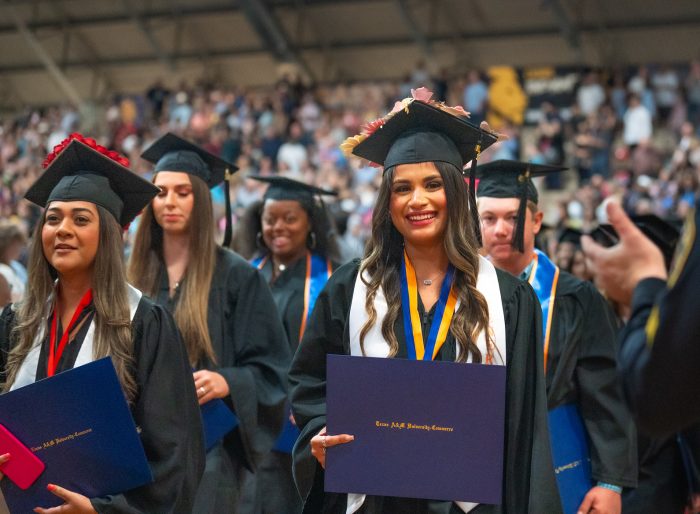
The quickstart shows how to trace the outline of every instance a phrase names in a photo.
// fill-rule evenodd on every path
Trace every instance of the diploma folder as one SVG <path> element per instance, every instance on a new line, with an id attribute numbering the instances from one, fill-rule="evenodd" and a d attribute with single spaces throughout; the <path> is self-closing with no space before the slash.
<path id="1" fill-rule="evenodd" d="M 327 429 L 329 434 L 352 434 L 355 441 L 327 448 L 325 475 L 325 490 L 329 492 L 350 493 L 494 504 L 502 502 L 506 370 L 504 366 L 327 355 Z"/>
<path id="2" fill-rule="evenodd" d="M 91 498 L 115 494 L 152 482 L 153 478 L 142 444 L 112 363 L 111 358 L 107 357 L 72 369 L 7 393 L 0 395 L 0 422 L 45 463 L 46 469 L 28 489 L 22 490 L 8 480 L 0 480 L 0 485 L 11 514 L 31 514 L 35 507 L 52 507 L 62 504 L 63 500 L 46 490 L 47 484 L 53 483 Z"/>

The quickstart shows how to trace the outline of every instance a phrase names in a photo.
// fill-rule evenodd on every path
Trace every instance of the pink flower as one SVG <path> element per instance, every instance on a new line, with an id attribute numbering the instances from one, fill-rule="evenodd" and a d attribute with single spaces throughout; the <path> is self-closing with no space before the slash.
<path id="1" fill-rule="evenodd" d="M 383 118 L 379 118 L 375 120 L 364 125 L 362 129 L 362 133 L 368 136 L 374 133 L 378 129 L 386 123 Z"/>
<path id="2" fill-rule="evenodd" d="M 434 93 L 424 87 L 421 87 L 417 89 L 411 89 L 411 94 L 414 100 L 422 101 L 423 102 L 428 103 L 431 99 Z"/>
<path id="3" fill-rule="evenodd" d="M 402 101 L 396 101 L 394 106 L 392 110 L 390 111 L 389 115 L 391 115 L 395 114 L 404 109 L 405 105 Z"/>

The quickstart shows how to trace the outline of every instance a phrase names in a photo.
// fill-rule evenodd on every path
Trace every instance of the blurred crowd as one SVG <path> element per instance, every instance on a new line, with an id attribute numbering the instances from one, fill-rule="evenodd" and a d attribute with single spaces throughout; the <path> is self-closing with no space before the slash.
<path id="1" fill-rule="evenodd" d="M 372 208 L 380 178 L 378 170 L 356 159 L 347 160 L 337 146 L 348 136 L 359 133 L 363 124 L 387 113 L 396 100 L 410 96 L 410 89 L 426 86 L 449 105 L 463 105 L 477 124 L 485 119 L 510 138 L 482 153 L 481 162 L 501 158 L 569 166 L 569 172 L 541 183 L 546 224 L 553 229 L 553 240 L 567 226 L 589 231 L 603 221 L 602 203 L 608 197 L 619 197 L 630 214 L 652 213 L 667 219 L 681 219 L 692 206 L 698 189 L 700 166 L 700 60 L 675 66 L 651 66 L 625 70 L 580 70 L 567 106 L 525 98 L 519 115 L 508 115 L 505 104 L 514 101 L 497 88 L 496 72 L 474 70 L 463 76 L 449 77 L 449 73 L 431 74 L 421 62 L 400 81 L 325 84 L 309 87 L 293 79 L 283 79 L 269 88 L 247 89 L 200 83 L 168 88 L 160 80 L 141 95 L 117 95 L 107 105 L 91 105 L 87 112 L 64 106 L 27 109 L 15 115 L 0 117 L 0 219 L 18 228 L 23 239 L 29 235 L 38 214 L 21 196 L 42 170 L 41 164 L 47 153 L 71 132 L 79 131 L 128 156 L 134 170 L 148 177 L 149 167 L 138 157 L 145 147 L 167 131 L 177 132 L 240 167 L 231 184 L 235 222 L 263 193 L 261 184 L 245 178 L 249 174 L 280 174 L 339 191 L 339 197 L 330 204 L 346 259 L 360 255 L 368 234 Z M 213 192 L 217 218 L 223 230 L 224 193 L 219 186 Z M 22 258 L 0 247 L 0 261 L 5 265 Z M 546 249 L 555 254 L 556 244 Z"/>

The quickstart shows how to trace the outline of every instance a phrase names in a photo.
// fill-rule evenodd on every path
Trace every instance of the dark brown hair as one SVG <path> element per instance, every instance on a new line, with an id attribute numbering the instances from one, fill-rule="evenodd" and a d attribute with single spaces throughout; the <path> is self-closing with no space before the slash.
<path id="1" fill-rule="evenodd" d="M 180 283 L 180 292 L 174 314 L 175 321 L 181 333 L 187 349 L 190 362 L 193 366 L 206 357 L 214 364 L 216 360 L 208 328 L 208 304 L 212 278 L 216 260 L 216 246 L 214 232 L 214 218 L 210 192 L 204 181 L 197 177 L 187 174 L 191 181 L 194 200 L 189 222 L 189 262 Z M 163 230 L 155 219 L 151 202 L 144 211 L 136 234 L 128 268 L 128 277 L 131 283 L 148 295 L 153 297 L 157 294 L 162 273 L 166 273 L 163 255 Z"/>
<path id="2" fill-rule="evenodd" d="M 133 373 L 133 346 L 126 274 L 123 259 L 123 249 L 122 230 L 113 215 L 100 206 L 96 206 L 99 219 L 99 241 L 94 263 L 92 290 L 94 309 L 95 337 L 92 355 L 95 359 L 111 356 L 122 387 L 129 401 L 133 401 L 137 388 Z M 59 275 L 44 255 L 41 235 L 45 220 L 45 215 L 39 219 L 30 246 L 28 268 L 29 279 L 24 299 L 18 306 L 17 323 L 11 334 L 13 344 L 7 360 L 5 390 L 14 382 L 22 363 L 33 346 L 37 333 L 51 311 L 54 298 L 54 280 Z"/>
<path id="3" fill-rule="evenodd" d="M 488 324 L 489 316 L 487 302 L 476 286 L 479 269 L 478 248 L 469 208 L 468 190 L 460 170 L 448 163 L 434 162 L 442 178 L 446 197 L 448 217 L 443 244 L 450 263 L 455 267 L 455 286 L 460 304 L 453 317 L 449 331 L 458 343 L 459 362 L 466 362 L 471 353 L 473 362 L 480 363 L 483 357 L 476 344 L 478 335 L 483 331 L 486 335 L 487 345 L 490 350 L 493 346 Z M 403 238 L 392 223 L 389 208 L 392 185 L 395 169 L 390 167 L 384 174 L 373 214 L 371 235 L 359 273 L 367 272 L 369 280 L 361 277 L 367 287 L 366 310 L 369 318 L 360 332 L 360 343 L 364 353 L 364 339 L 377 320 L 374 302 L 379 287 L 383 289 L 388 308 L 387 314 L 382 321 L 381 330 L 383 336 L 390 346 L 390 357 L 396 356 L 398 349 L 398 341 L 394 332 L 394 325 L 398 317 L 401 305 L 400 288 L 400 268 L 403 255 Z"/>

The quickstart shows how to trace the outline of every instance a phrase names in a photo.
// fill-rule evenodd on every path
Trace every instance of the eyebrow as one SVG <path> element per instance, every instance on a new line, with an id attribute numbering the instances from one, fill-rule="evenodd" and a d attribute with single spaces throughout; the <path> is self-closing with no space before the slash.
<path id="1" fill-rule="evenodd" d="M 496 213 L 490 210 L 485 210 L 484 212 L 480 213 L 480 216 L 489 215 L 497 215 Z M 513 214 L 517 215 L 517 209 L 515 210 L 513 210 L 505 212 L 503 215 L 513 215 Z"/>
<path id="2" fill-rule="evenodd" d="M 92 214 L 93 214 L 93 211 L 87 208 L 82 207 L 72 208 L 71 211 L 73 213 L 86 212 Z M 62 210 L 57 207 L 51 207 L 46 211 L 51 212 L 49 211 L 63 212 Z"/>
<path id="3" fill-rule="evenodd" d="M 171 185 L 170 186 L 166 184 L 162 185 L 154 184 L 157 187 L 164 189 L 172 188 L 175 189 L 188 188 L 192 188 L 192 184 L 190 183 L 181 183 L 177 184 Z"/>
<path id="4" fill-rule="evenodd" d="M 422 182 L 426 182 L 432 180 L 439 179 L 443 178 L 438 174 L 434 174 L 424 178 Z M 399 178 L 395 178 L 392 183 L 392 184 L 401 183 L 410 183 L 411 181 L 407 179 Z"/>

